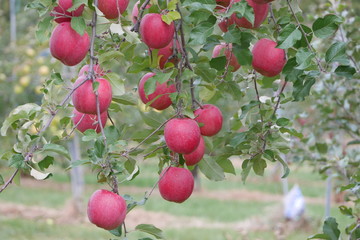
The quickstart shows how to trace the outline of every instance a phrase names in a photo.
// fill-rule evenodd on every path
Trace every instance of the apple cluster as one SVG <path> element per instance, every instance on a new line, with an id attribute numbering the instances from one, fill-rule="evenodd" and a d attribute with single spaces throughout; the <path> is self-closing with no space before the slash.
<path id="1" fill-rule="evenodd" d="M 254 46 L 252 50 L 252 66 L 254 70 L 266 77 L 273 77 L 279 75 L 286 63 L 286 55 L 285 50 L 276 48 L 277 44 L 276 42 L 266 38 L 264 38 L 259 40 Z M 237 27 L 251 29 L 258 28 L 264 21 L 268 15 L 269 7 L 269 3 L 274 0 L 246 0 L 249 5 L 253 8 L 254 14 L 254 24 L 250 23 L 245 17 L 238 18 L 235 12 L 228 18 L 222 19 L 218 25 L 223 32 L 227 32 L 229 26 L 234 25 Z M 231 66 L 233 72 L 237 71 L 241 67 L 232 51 L 232 44 L 227 44 L 223 43 L 214 47 L 212 58 L 220 57 L 222 51 L 226 58 L 228 65 Z M 218 6 L 216 8 L 220 12 L 228 11 L 234 3 L 242 1 L 243 0 L 236 0 L 232 1 L 228 0 L 216 0 Z"/>

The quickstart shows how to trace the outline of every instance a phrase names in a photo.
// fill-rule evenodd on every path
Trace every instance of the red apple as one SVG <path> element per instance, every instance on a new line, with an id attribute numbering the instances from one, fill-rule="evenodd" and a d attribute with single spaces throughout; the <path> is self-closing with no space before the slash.
<path id="1" fill-rule="evenodd" d="M 166 82 L 161 84 L 158 82 L 156 82 L 156 86 L 155 90 L 156 91 L 151 94 L 147 95 L 145 93 L 144 87 L 147 80 L 157 74 L 154 73 L 146 73 L 142 78 L 139 83 L 138 89 L 139 95 L 143 103 L 146 104 L 149 102 L 151 102 L 150 106 L 158 110 L 163 110 L 169 107 L 172 103 L 171 98 L 170 100 L 169 94 L 176 92 L 176 89 L 174 84 L 169 85 L 167 84 L 169 80 Z"/>
<path id="2" fill-rule="evenodd" d="M 82 74 L 76 81 L 74 85 L 75 88 L 81 84 L 85 79 L 85 82 L 81 86 L 76 89 L 72 95 L 72 99 L 74 106 L 76 110 L 83 113 L 92 114 L 97 114 L 96 96 L 93 90 L 93 84 L 91 80 L 86 80 L 86 76 Z M 95 81 L 99 83 L 98 90 L 98 95 L 100 107 L 100 111 L 101 113 L 107 110 L 111 102 L 112 98 L 112 88 L 110 83 L 106 79 L 102 78 L 97 78 Z"/>
<path id="3" fill-rule="evenodd" d="M 55 21 L 58 23 L 66 22 L 70 22 L 71 21 L 71 17 L 76 17 L 81 16 L 84 9 L 85 4 L 80 5 L 78 8 L 73 11 L 69 12 L 67 10 L 73 6 L 73 1 L 71 0 L 58 0 L 58 6 L 55 7 L 50 15 L 55 17 Z"/>
<path id="4" fill-rule="evenodd" d="M 192 166 L 200 162 L 204 155 L 205 151 L 205 143 L 203 137 L 201 136 L 199 145 L 198 146 L 192 153 L 188 154 L 184 154 L 183 157 L 187 166 Z"/>
<path id="5" fill-rule="evenodd" d="M 132 12 L 132 22 L 135 24 L 136 23 L 139 11 L 139 6 L 138 6 L 140 2 L 141 1 L 137 1 L 134 6 Z M 144 9 L 147 9 L 151 7 L 151 4 L 147 4 L 146 8 Z"/>
<path id="6" fill-rule="evenodd" d="M 80 132 L 84 132 L 89 129 L 94 129 L 98 134 L 101 130 L 101 129 L 99 125 L 97 114 L 87 114 L 81 113 L 74 109 L 73 112 L 73 119 L 72 117 L 73 122 L 76 127 Z M 106 124 L 106 122 L 108 118 L 107 111 L 105 111 L 100 115 L 101 117 L 101 121 L 103 128 Z"/>
<path id="7" fill-rule="evenodd" d="M 129 0 L 98 0 L 98 7 L 99 9 L 104 15 L 107 19 L 113 19 L 117 18 L 123 13 L 124 13 L 129 3 Z"/>
<path id="8" fill-rule="evenodd" d="M 215 46 L 214 50 L 213 51 L 212 58 L 215 58 L 219 56 L 222 49 L 226 49 L 224 51 L 224 53 L 226 57 L 227 61 L 230 61 L 229 65 L 233 67 L 232 72 L 234 72 L 238 70 L 241 66 L 238 62 L 236 57 L 232 52 L 232 45 L 230 42 L 229 47 L 228 46 L 227 48 L 225 43 L 223 43 L 220 45 Z"/>
<path id="9" fill-rule="evenodd" d="M 51 35 L 50 40 L 50 51 L 53 57 L 59 60 L 64 64 L 68 66 L 72 66 L 76 65 L 82 61 L 85 57 L 90 47 L 90 39 L 87 32 L 82 36 L 75 31 L 71 27 L 71 22 L 63 22 L 56 26 Z"/>
<path id="10" fill-rule="evenodd" d="M 188 118 L 181 118 L 177 119 L 172 119 L 166 123 L 164 130 L 165 141 L 169 149 L 177 153 L 188 154 L 194 151 L 198 146 L 200 142 L 200 138 L 201 136 L 199 127 L 196 121 Z"/>
<path id="11" fill-rule="evenodd" d="M 254 16 L 255 20 L 254 21 L 254 25 L 249 22 L 245 17 L 239 18 L 238 18 L 234 12 L 231 17 L 237 26 L 250 29 L 254 28 L 258 28 L 264 21 L 267 17 L 269 9 L 269 4 L 258 4 L 252 0 L 246 0 L 251 7 L 253 8 L 254 12 Z M 235 2 L 238 2 L 242 0 L 240 0 L 235 0 Z"/>
<path id="12" fill-rule="evenodd" d="M 139 30 L 142 40 L 149 48 L 159 49 L 165 47 L 172 41 L 175 30 L 175 26 L 173 22 L 169 25 L 163 21 L 160 14 L 154 13 L 149 13 L 144 16 L 141 21 Z"/>
<path id="13" fill-rule="evenodd" d="M 281 72 L 283 68 L 286 63 L 286 55 L 285 50 L 277 48 L 276 49 L 277 43 L 269 39 L 264 38 L 259 40 L 254 46 L 252 52 L 253 56 L 252 63 L 253 68 L 258 72 L 263 75 L 268 77 L 272 77 L 277 75 Z"/>
<path id="14" fill-rule="evenodd" d="M 105 75 L 106 74 L 101 67 L 97 64 L 96 64 L 92 67 L 94 68 L 94 72 L 96 77 L 101 77 Z M 84 65 L 80 70 L 78 76 L 79 77 L 83 75 L 87 75 L 89 71 L 89 67 L 91 66 L 87 65 Z"/>
<path id="15" fill-rule="evenodd" d="M 168 167 L 163 170 L 160 176 L 159 185 L 159 190 L 161 195 L 165 200 L 173 202 L 181 203 L 188 199 L 191 195 L 193 191 L 194 185 L 194 179 L 192 173 L 187 169 L 175 167 Z"/>
<path id="16" fill-rule="evenodd" d="M 90 222 L 101 228 L 108 230 L 114 229 L 121 225 L 126 217 L 127 207 L 125 200 L 120 196 L 114 193 L 107 190 L 102 189 L 94 192 L 90 198 L 88 203 L 87 212 Z"/>
<path id="17" fill-rule="evenodd" d="M 271 2 L 275 0 L 252 0 L 256 3 L 259 4 L 266 4 Z"/>
<path id="18" fill-rule="evenodd" d="M 169 58 L 173 55 L 174 51 L 173 46 L 173 41 L 171 41 L 166 47 L 159 49 L 158 53 L 159 67 L 160 69 L 164 69 L 165 68 L 165 64 L 169 62 L 173 63 L 174 65 L 178 62 L 178 58 L 176 56 L 172 57 L 169 61 Z M 179 43 L 177 41 L 177 48 L 180 49 Z"/>
<path id="19" fill-rule="evenodd" d="M 205 104 L 200 108 L 194 111 L 195 119 L 197 122 L 203 124 L 200 128 L 201 134 L 205 136 L 212 136 L 216 134 L 220 131 L 222 127 L 223 117 L 221 112 L 219 108 L 218 109 L 215 105 L 209 104 Z"/>

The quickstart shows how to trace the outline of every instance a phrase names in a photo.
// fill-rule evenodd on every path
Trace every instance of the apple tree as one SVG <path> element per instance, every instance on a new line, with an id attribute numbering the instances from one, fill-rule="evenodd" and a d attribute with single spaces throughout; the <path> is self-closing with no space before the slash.
<path id="1" fill-rule="evenodd" d="M 324 124 L 310 133 L 315 144 L 309 143 L 309 136 L 292 126 L 303 101 L 315 101 L 316 110 L 321 112 L 326 120 L 340 123 L 343 131 L 351 131 L 358 140 L 358 94 L 349 82 L 358 83 L 358 64 L 354 58 L 358 52 L 346 31 L 349 23 L 342 15 L 341 8 L 335 0 L 325 7 L 326 13 L 307 19 L 296 0 L 233 0 L 177 0 L 167 1 L 143 0 L 129 5 L 129 0 L 34 0 L 27 4 L 26 9 L 36 9 L 40 15 L 35 37 L 41 42 L 48 42 L 51 55 L 64 65 L 78 68 L 80 73 L 68 78 L 54 70 L 43 84 L 41 104 L 27 103 L 12 110 L 2 126 L 1 133 L 5 137 L 10 131 L 16 134 L 14 147 L 1 157 L 15 170 L 9 179 L 2 180 L 1 193 L 23 172 L 28 172 L 37 179 L 44 180 L 52 175 L 46 169 L 59 158 L 69 159 L 69 154 L 63 143 L 77 130 L 83 133 L 82 141 L 88 158 L 71 163 L 70 167 L 85 164 L 90 164 L 99 183 L 107 183 L 112 190 L 97 190 L 89 200 L 88 215 L 91 222 L 119 237 L 127 237 L 126 216 L 134 207 L 145 204 L 157 185 L 162 197 L 166 200 L 180 203 L 189 198 L 193 190 L 194 180 L 190 172 L 195 166 L 208 178 L 215 181 L 225 180 L 225 174 L 237 174 L 230 158 L 238 155 L 242 160 L 241 178 L 244 182 L 251 171 L 262 176 L 268 165 L 280 162 L 284 169 L 284 178 L 291 172 L 282 155 L 296 150 L 290 148 L 293 141 L 321 154 L 329 153 L 327 146 L 318 138 L 326 132 Z M 139 159 L 158 159 L 159 179 L 140 201 L 118 190 L 121 182 L 141 177 Z M 151 225 L 139 224 L 135 229 L 163 238 L 161 230 Z M 47 130 L 58 115 L 61 132 L 57 135 L 47 134 Z M 359 178 L 353 175 L 347 189 L 358 187 Z M 348 233 L 356 238 L 360 228 L 356 223 Z M 341 82 L 346 86 L 340 98 L 337 94 Z M 335 119 L 329 118 L 335 106 L 341 110 L 334 113 Z M 332 167 L 331 161 L 325 160 L 327 169 Z M 351 214 L 359 219 L 357 212 L 351 210 Z M 144 107 L 154 109 L 144 113 Z M 309 96 L 312 91 L 316 97 Z M 300 154 L 308 152 L 306 148 Z M 103 202 L 112 202 L 111 206 Z"/>

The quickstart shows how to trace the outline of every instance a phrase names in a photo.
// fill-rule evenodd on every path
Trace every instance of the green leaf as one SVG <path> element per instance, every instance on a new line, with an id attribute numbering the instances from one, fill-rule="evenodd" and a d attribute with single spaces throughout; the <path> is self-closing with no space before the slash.
<path id="1" fill-rule="evenodd" d="M 164 239 L 164 236 L 162 230 L 158 228 L 151 224 L 140 224 L 135 227 L 136 230 L 144 232 L 149 234 L 157 238 L 158 239 Z"/>
<path id="2" fill-rule="evenodd" d="M 240 119 L 243 119 L 250 110 L 256 106 L 258 106 L 260 102 L 258 101 L 253 100 L 251 101 L 250 102 L 250 103 L 241 107 L 242 112 L 240 116 Z"/>
<path id="3" fill-rule="evenodd" d="M 176 10 L 176 6 L 178 2 L 178 0 L 172 0 L 168 3 L 167 8 L 167 9 L 171 11 L 172 10 Z"/>
<path id="4" fill-rule="evenodd" d="M 236 16 L 239 18 L 245 17 L 253 26 L 254 24 L 254 19 L 255 21 L 254 15 L 254 11 L 253 7 L 250 6 L 247 1 L 242 1 L 234 3 L 227 13 L 222 16 L 226 17 L 230 17 L 233 13 L 236 13 Z"/>
<path id="5" fill-rule="evenodd" d="M 254 171 L 257 175 L 262 176 L 264 175 L 264 171 L 267 166 L 267 164 L 265 160 L 261 158 L 261 155 L 257 155 L 260 157 L 255 157 L 253 162 L 253 169 Z"/>
<path id="6" fill-rule="evenodd" d="M 96 139 L 94 146 L 95 154 L 98 158 L 102 158 L 104 156 L 105 152 L 105 146 L 103 142 L 103 141 L 98 139 L 97 141 Z"/>
<path id="7" fill-rule="evenodd" d="M 113 96 L 112 101 L 113 101 L 120 104 L 125 105 L 130 105 L 134 106 L 137 105 L 138 101 L 138 100 L 133 94 L 129 93 L 126 94 L 118 96 L 120 95 L 117 95 Z"/>
<path id="8" fill-rule="evenodd" d="M 339 76 L 345 77 L 349 79 L 353 77 L 353 76 L 356 72 L 355 68 L 354 68 L 350 66 L 345 66 L 341 65 L 337 67 L 335 71 L 335 74 Z"/>
<path id="9" fill-rule="evenodd" d="M 323 226 L 323 230 L 324 234 L 326 234 L 329 238 L 329 240 L 338 240 L 340 235 L 340 231 L 338 228 L 338 223 L 337 223 L 335 218 L 331 217 L 328 217 L 325 221 Z"/>
<path id="10" fill-rule="evenodd" d="M 289 124 L 290 120 L 286 118 L 280 118 L 276 121 L 276 125 L 281 126 L 279 127 L 287 126 Z"/>
<path id="11" fill-rule="evenodd" d="M 301 39 L 302 35 L 300 29 L 299 31 L 298 27 L 293 24 L 288 24 L 287 26 L 283 28 L 278 37 L 278 43 L 277 48 L 286 49 L 291 47 L 294 46 L 297 41 Z"/>
<path id="12" fill-rule="evenodd" d="M 49 166 L 53 164 L 54 160 L 54 157 L 50 156 L 46 156 L 45 158 L 38 163 L 38 165 L 41 171 L 43 171 L 49 167 Z"/>
<path id="13" fill-rule="evenodd" d="M 162 20 L 167 24 L 169 25 L 174 21 L 182 18 L 181 17 L 181 16 L 179 12 L 175 11 L 170 11 L 166 14 L 161 16 Z"/>
<path id="14" fill-rule="evenodd" d="M 72 29 L 76 31 L 76 32 L 82 36 L 84 35 L 86 27 L 86 24 L 84 18 L 80 16 L 81 17 L 72 17 L 71 20 L 71 25 Z"/>
<path id="15" fill-rule="evenodd" d="M 252 167 L 253 163 L 253 162 L 249 160 L 251 159 L 247 159 L 243 161 L 242 165 L 242 169 L 241 176 L 243 183 L 245 183 L 248 176 Z"/>
<path id="16" fill-rule="evenodd" d="M 288 82 L 295 82 L 304 72 L 303 70 L 297 69 L 297 62 L 295 57 L 291 58 L 290 58 L 285 65 L 282 71 L 283 75 L 285 75 L 285 80 Z"/>
<path id="17" fill-rule="evenodd" d="M 79 160 L 71 161 L 70 165 L 65 169 L 68 170 L 75 167 L 82 165 L 88 164 L 92 162 L 88 159 L 82 159 L 84 160 Z"/>
<path id="18" fill-rule="evenodd" d="M 194 72 L 199 76 L 205 81 L 211 83 L 216 79 L 216 71 L 209 66 L 208 63 L 198 63 L 194 68 Z"/>
<path id="19" fill-rule="evenodd" d="M 300 48 L 296 54 L 296 59 L 298 66 L 295 68 L 302 70 L 308 68 L 310 65 L 311 67 L 312 59 L 313 59 L 315 55 L 307 48 Z"/>
<path id="20" fill-rule="evenodd" d="M 82 137 L 82 141 L 87 142 L 87 141 L 91 141 L 97 139 L 98 134 L 96 132 L 94 129 L 89 129 L 84 132 L 84 136 Z"/>
<path id="21" fill-rule="evenodd" d="M 280 178 L 285 178 L 289 175 L 290 171 L 290 167 L 289 169 L 287 162 L 284 161 L 281 157 L 277 155 L 276 157 L 277 161 L 278 161 L 282 164 L 284 173 L 282 177 Z"/>
<path id="22" fill-rule="evenodd" d="M 144 86 L 144 90 L 146 95 L 149 95 L 155 92 L 157 82 L 160 84 L 164 83 L 169 80 L 172 75 L 174 71 L 173 70 L 167 73 L 159 72 L 155 75 L 151 77 L 145 82 Z"/>
<path id="23" fill-rule="evenodd" d="M 73 11 L 75 10 L 83 4 L 86 5 L 88 2 L 88 0 L 72 0 L 72 6 L 68 9 L 66 10 L 69 12 Z"/>
<path id="24" fill-rule="evenodd" d="M 234 167 L 232 163 L 228 158 L 227 156 L 222 156 L 218 157 L 216 161 L 219 165 L 224 171 L 224 172 L 229 173 L 235 175 L 236 175 L 236 172 Z"/>
<path id="25" fill-rule="evenodd" d="M 40 172 L 33 168 L 31 168 L 30 175 L 34 177 L 35 179 L 40 180 L 44 180 L 52 176 L 52 174 L 50 173 L 44 173 Z"/>
<path id="26" fill-rule="evenodd" d="M 118 129 L 114 126 L 107 126 L 109 127 L 105 127 L 104 131 L 106 138 L 108 144 L 112 144 L 119 140 L 120 136 L 120 133 Z"/>
<path id="27" fill-rule="evenodd" d="M 354 218 L 352 208 L 342 205 L 343 206 L 339 206 L 339 208 L 342 214 L 352 218 L 353 216 Z"/>
<path id="28" fill-rule="evenodd" d="M 209 37 L 211 35 L 214 29 L 214 23 L 207 21 L 205 21 L 200 23 L 193 28 L 190 33 L 190 38 L 189 42 L 194 45 L 201 45 L 205 43 L 208 36 Z M 215 20 L 216 22 L 216 18 L 214 16 Z"/>
<path id="29" fill-rule="evenodd" d="M 319 153 L 326 154 L 328 150 L 328 147 L 326 143 L 316 143 L 315 145 L 317 150 L 318 150 Z"/>
<path id="30" fill-rule="evenodd" d="M 120 78 L 120 77 L 117 73 L 111 72 L 106 74 L 106 78 L 110 81 L 112 87 L 112 91 L 113 95 L 121 95 L 125 94 L 126 90 L 125 92 L 124 80 Z"/>
<path id="31" fill-rule="evenodd" d="M 328 236 L 325 234 L 317 234 L 313 235 L 306 239 L 324 239 L 329 240 Z"/>
<path id="32" fill-rule="evenodd" d="M 209 179 L 215 181 L 220 181 L 224 179 L 225 178 L 224 171 L 217 163 L 212 157 L 205 155 L 201 161 L 198 164 L 200 171 Z"/>
<path id="33" fill-rule="evenodd" d="M 0 185 L 3 185 L 5 183 L 3 178 L 1 174 L 0 176 Z"/>
<path id="34" fill-rule="evenodd" d="M 241 133 L 236 133 L 234 137 L 230 140 L 230 145 L 235 148 L 247 140 L 247 136 L 248 132 L 239 132 Z"/>
<path id="35" fill-rule="evenodd" d="M 50 33 L 51 33 L 53 26 L 52 28 L 53 17 L 49 16 L 47 17 L 46 17 L 41 21 L 38 23 L 38 27 L 36 31 L 36 36 L 37 40 L 41 43 L 48 41 Z"/>
<path id="36" fill-rule="evenodd" d="M 210 61 L 210 67 L 215 69 L 219 71 L 223 71 L 225 68 L 227 61 L 226 57 L 224 56 L 219 56 L 221 57 L 212 58 Z"/>
<path id="37" fill-rule="evenodd" d="M 57 144 L 53 144 L 49 143 L 50 144 L 45 144 L 41 150 L 40 149 L 40 153 L 47 154 L 52 153 L 56 153 L 60 155 L 65 157 L 70 160 L 71 159 L 68 150 L 64 147 L 62 146 Z"/>
<path id="38" fill-rule="evenodd" d="M 29 119 L 31 115 L 32 115 L 36 112 L 40 112 L 41 108 L 41 107 L 34 103 L 28 103 L 17 107 L 11 111 L 9 115 L 5 120 L 3 123 L 1 130 L 1 134 L 2 136 L 6 136 L 6 133 L 9 127 L 16 121 L 22 119 Z"/>
<path id="39" fill-rule="evenodd" d="M 307 97 L 310 93 L 311 88 L 315 83 L 316 81 L 314 77 L 303 75 L 304 76 L 299 76 L 295 82 L 294 81 L 293 94 L 294 101 L 304 101 L 306 96 Z"/>
<path id="40" fill-rule="evenodd" d="M 182 5 L 182 6 L 191 10 L 192 11 L 196 11 L 201 10 L 205 12 L 208 12 L 213 13 L 213 11 L 216 6 L 216 2 L 215 2 L 212 0 L 199 0 L 195 1 L 191 0 L 186 0 Z"/>
<path id="41" fill-rule="evenodd" d="M 355 140 L 348 142 L 347 145 L 351 145 L 360 144 L 360 140 Z"/>
<path id="42" fill-rule="evenodd" d="M 334 34 L 337 30 L 339 26 L 342 22 L 342 19 L 338 16 L 332 14 L 328 14 L 330 15 L 327 15 L 323 18 L 319 18 L 313 23 L 312 28 L 314 33 L 316 37 L 321 38 L 326 38 Z"/>
<path id="43" fill-rule="evenodd" d="M 338 62 L 341 64 L 346 65 L 348 65 L 348 60 L 346 54 L 346 47 L 347 43 L 341 42 L 336 42 L 328 49 L 325 56 L 325 60 L 327 63 Z"/>
<path id="44" fill-rule="evenodd" d="M 122 236 L 122 229 L 123 225 L 121 224 L 119 224 L 121 225 L 116 228 L 111 230 L 108 231 L 115 236 L 120 237 Z"/>
<path id="45" fill-rule="evenodd" d="M 26 164 L 25 164 L 23 155 L 21 154 L 14 154 L 14 156 L 13 154 L 9 160 L 9 163 L 8 163 L 10 167 L 12 167 L 20 169 L 24 169 L 26 168 Z"/>

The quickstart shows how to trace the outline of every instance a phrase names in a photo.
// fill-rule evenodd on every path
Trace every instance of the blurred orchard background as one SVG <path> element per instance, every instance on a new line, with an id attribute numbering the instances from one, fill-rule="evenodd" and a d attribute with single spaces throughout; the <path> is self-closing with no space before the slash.
<path id="1" fill-rule="evenodd" d="M 354 207 L 354 193 L 340 188 L 354 182 L 352 177 L 359 173 L 359 115 L 360 90 L 359 73 L 350 78 L 335 80 L 329 76 L 318 80 L 309 97 L 301 103 L 289 104 L 279 111 L 280 115 L 294 120 L 294 128 L 305 136 L 302 140 L 292 139 L 292 151 L 283 156 L 292 171 L 287 178 L 281 179 L 283 172 L 281 165 L 275 163 L 269 166 L 262 178 L 252 172 L 244 185 L 239 175 L 226 174 L 226 181 L 209 181 L 200 173 L 193 196 L 183 204 L 175 204 L 164 201 L 156 190 L 145 206 L 136 209 L 127 218 L 127 224 L 131 228 L 139 222 L 150 223 L 164 230 L 167 239 L 228 239 L 304 239 L 321 231 L 325 217 L 335 217 L 344 240 L 348 238 L 344 231 L 348 225 L 356 223 L 355 209 L 349 214 L 350 208 Z M 113 238 L 109 233 L 90 224 L 86 216 L 86 203 L 91 193 L 99 187 L 93 172 L 86 165 L 65 171 L 69 164 L 68 160 L 59 157 L 51 168 L 52 177 L 44 181 L 36 181 L 30 176 L 23 176 L 20 184 L 12 184 L 0 197 L 0 239 L 7 240 L 64 239 L 106 239 Z M 81 66 L 65 67 L 49 55 L 48 42 L 40 44 L 36 36 L 38 14 L 32 10 L 24 11 L 27 0 L 0 0 L 0 123 L 14 107 L 30 102 L 41 103 L 41 86 L 53 72 L 61 72 L 64 78 L 74 78 Z M 345 20 L 335 38 L 345 38 L 352 66 L 358 70 L 360 47 L 360 1 L 356 0 L 298 0 L 304 19 L 312 22 L 314 18 L 330 13 L 338 14 Z M 142 160 L 141 176 L 130 182 L 120 184 L 120 190 L 140 199 L 145 192 L 149 191 L 158 178 L 157 163 L 151 159 Z M 146 124 L 161 123 L 164 119 L 156 119 L 159 115 L 151 115 L 145 119 L 142 113 L 154 111 L 142 105 L 134 94 L 138 109 L 124 107 L 121 112 L 113 116 L 115 121 L 140 129 L 146 128 Z M 86 147 L 86 142 L 79 142 L 81 133 L 77 133 L 62 144 L 69 148 L 73 158 L 81 159 L 79 148 Z M 141 76 L 137 74 L 127 74 L 123 64 L 113 65 L 113 72 L 122 72 L 129 92 L 135 87 Z M 0 155 L 11 148 L 15 141 L 15 135 L 10 131 L 0 141 Z M 61 135 L 61 125 L 57 116 L 48 131 L 49 135 Z M 217 101 L 226 118 L 232 108 L 239 106 L 223 101 Z M 0 169 L 6 180 L 12 172 L 7 170 L 7 161 L 0 161 Z M 318 40 L 314 43 L 319 51 L 329 45 L 329 40 Z M 241 156 L 231 158 L 237 172 L 241 172 Z M 292 190 L 297 194 L 285 203 L 285 195 Z M 132 9 L 135 1 L 131 1 L 127 11 Z M 324 86 L 325 80 L 330 88 Z"/>

